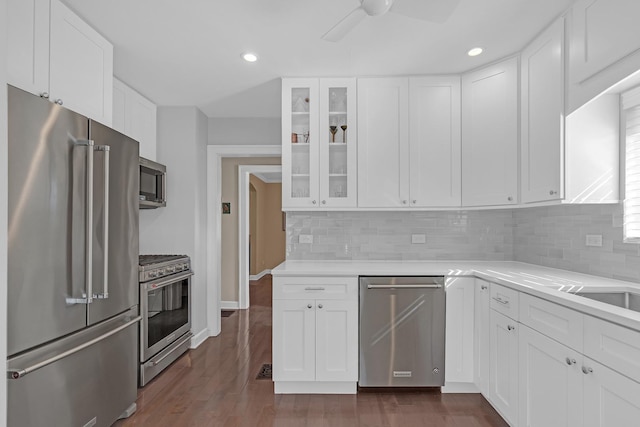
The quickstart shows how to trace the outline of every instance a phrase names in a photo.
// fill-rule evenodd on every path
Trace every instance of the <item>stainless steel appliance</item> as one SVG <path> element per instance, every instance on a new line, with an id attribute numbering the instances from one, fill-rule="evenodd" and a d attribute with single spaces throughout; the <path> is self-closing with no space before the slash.
<path id="1" fill-rule="evenodd" d="M 140 326 L 140 364 L 139 375 L 140 387 L 145 385 L 181 355 L 189 349 L 191 336 L 191 279 L 192 273 L 189 256 L 183 255 L 140 255 L 139 260 L 140 298 L 140 307 L 142 319 Z"/>
<path id="2" fill-rule="evenodd" d="M 152 209 L 166 206 L 166 166 L 156 162 L 141 157 L 139 158 L 140 168 L 140 174 L 139 178 L 140 184 L 139 201 L 141 209 Z"/>
<path id="3" fill-rule="evenodd" d="M 137 393 L 136 370 L 138 315 L 137 299 L 138 213 L 138 143 L 120 133 L 60 106 L 13 87 L 8 86 L 8 188 L 8 297 L 7 312 L 8 334 L 8 426 L 109 426 L 118 418 L 134 412 Z"/>
<path id="4" fill-rule="evenodd" d="M 429 276 L 427 277 L 361 277 L 359 282 L 360 290 L 360 343 L 359 386 L 364 387 L 435 387 L 444 385 L 445 369 L 445 301 L 444 276 Z"/>

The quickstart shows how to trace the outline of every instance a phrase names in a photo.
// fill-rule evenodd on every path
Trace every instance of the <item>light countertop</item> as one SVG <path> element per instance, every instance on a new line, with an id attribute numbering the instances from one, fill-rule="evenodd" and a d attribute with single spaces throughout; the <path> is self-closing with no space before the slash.
<path id="1" fill-rule="evenodd" d="M 629 328 L 640 331 L 640 313 L 571 294 L 580 291 L 632 291 L 640 293 L 640 284 L 578 273 L 512 261 L 451 261 L 286 261 L 272 270 L 273 277 L 294 276 L 406 276 L 443 275 L 450 278 L 461 277 L 476 277 L 551 301 L 575 310 L 616 323 Z"/>

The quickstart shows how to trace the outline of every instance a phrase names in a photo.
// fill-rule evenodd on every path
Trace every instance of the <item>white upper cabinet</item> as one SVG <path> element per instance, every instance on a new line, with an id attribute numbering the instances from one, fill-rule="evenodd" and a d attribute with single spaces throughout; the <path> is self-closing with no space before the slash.
<path id="1" fill-rule="evenodd" d="M 298 208 L 323 209 L 355 207 L 357 202 L 356 171 L 356 162 L 357 134 L 355 121 L 356 89 L 355 79 L 312 79 L 282 79 L 282 123 L 283 209 Z"/>
<path id="2" fill-rule="evenodd" d="M 462 206 L 474 206 L 509 205 L 518 202 L 518 72 L 518 58 L 512 58 L 482 69 L 463 75 L 462 84 Z"/>
<path id="3" fill-rule="evenodd" d="M 444 77 L 432 76 L 411 78 L 367 78 L 358 80 L 358 183 L 358 206 L 378 208 L 407 208 L 460 206 L 460 79 L 455 76 Z"/>
<path id="4" fill-rule="evenodd" d="M 112 123 L 113 46 L 105 39 L 58 0 L 27 0 L 9 0 L 8 7 L 11 18 L 8 30 L 8 71 L 10 83 L 34 94 L 48 98 L 55 102 L 107 125 Z"/>
<path id="5" fill-rule="evenodd" d="M 7 0 L 8 26 L 6 30 L 8 39 L 7 48 L 7 67 L 8 83 L 37 95 L 47 97 L 49 90 L 49 30 L 50 0 Z"/>
<path id="6" fill-rule="evenodd" d="M 521 195 L 523 203 L 557 200 L 564 198 L 563 159 L 564 141 L 564 18 L 561 18 L 539 36 L 522 52 L 521 62 Z"/>
<path id="7" fill-rule="evenodd" d="M 358 207 L 398 207 L 409 206 L 409 129 L 408 98 L 409 82 L 407 78 L 364 78 L 358 80 L 358 195 Z"/>
<path id="8" fill-rule="evenodd" d="M 461 204 L 461 105 L 460 78 L 455 75 L 445 77 L 418 77 L 409 79 L 409 150 L 410 198 L 412 207 L 455 207 Z"/>
<path id="9" fill-rule="evenodd" d="M 155 104 L 118 79 L 113 78 L 113 128 L 136 140 L 140 143 L 140 156 L 152 160 L 156 161 L 157 109 Z"/>
<path id="10" fill-rule="evenodd" d="M 320 125 L 319 162 L 319 190 L 320 207 L 355 207 L 357 202 L 357 192 L 356 177 L 357 160 L 356 97 L 356 82 L 355 78 L 343 79 L 319 79 L 319 96 L 320 104 L 319 115 Z"/>
<path id="11" fill-rule="evenodd" d="M 611 86 L 634 72 L 640 68 L 640 26 L 637 21 L 640 14 L 640 3 L 636 0 L 577 0 L 571 9 L 570 42 L 570 71 L 569 111 L 573 111 Z"/>
<path id="12" fill-rule="evenodd" d="M 50 50 L 50 96 L 57 102 L 64 102 L 65 106 L 109 126 L 112 122 L 113 58 L 113 47 L 109 41 L 104 38 L 69 9 L 57 0 L 52 0 L 51 5 Z"/>

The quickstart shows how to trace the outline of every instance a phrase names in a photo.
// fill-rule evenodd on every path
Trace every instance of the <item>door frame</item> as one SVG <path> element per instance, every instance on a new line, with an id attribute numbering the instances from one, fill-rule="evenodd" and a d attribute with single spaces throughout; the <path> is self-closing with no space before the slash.
<path id="1" fill-rule="evenodd" d="M 249 197 L 250 193 L 249 188 L 251 174 L 264 173 L 282 172 L 282 165 L 240 165 L 238 169 L 238 240 L 238 251 L 239 269 L 238 273 L 239 305 L 239 309 L 248 309 L 250 304 L 249 289 L 250 274 L 249 273 L 249 247 L 248 243 L 250 227 L 249 220 L 250 204 Z"/>
<path id="2" fill-rule="evenodd" d="M 207 300 L 206 309 L 207 325 L 211 337 L 219 335 L 221 330 L 220 310 L 221 292 L 221 232 L 222 214 L 221 210 L 222 196 L 222 187 L 221 183 L 222 173 L 222 158 L 227 157 L 282 157 L 282 145 L 208 145 L 207 150 L 207 210 L 208 214 L 207 219 Z"/>

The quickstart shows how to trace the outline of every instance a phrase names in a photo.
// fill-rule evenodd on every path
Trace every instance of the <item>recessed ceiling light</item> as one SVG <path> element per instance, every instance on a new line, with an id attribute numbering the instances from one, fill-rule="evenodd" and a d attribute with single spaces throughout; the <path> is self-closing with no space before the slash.
<path id="1" fill-rule="evenodd" d="M 478 47 L 477 47 L 468 51 L 468 55 L 471 56 L 471 57 L 480 55 L 483 51 L 483 49 Z"/>
<path id="2" fill-rule="evenodd" d="M 243 59 L 248 62 L 256 62 L 258 58 L 256 54 L 248 52 L 249 53 L 244 53 L 242 56 Z"/>

